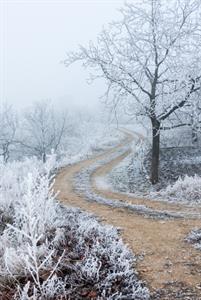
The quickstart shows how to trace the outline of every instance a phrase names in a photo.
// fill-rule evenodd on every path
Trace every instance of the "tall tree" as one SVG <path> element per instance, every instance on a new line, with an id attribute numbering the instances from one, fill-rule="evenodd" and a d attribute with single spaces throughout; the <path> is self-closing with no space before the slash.
<path id="1" fill-rule="evenodd" d="M 135 110 L 136 114 L 148 117 L 151 122 L 152 130 L 152 153 L 151 182 L 154 184 L 158 182 L 159 176 L 160 129 L 163 122 L 178 110 L 185 106 L 191 97 L 191 94 L 198 89 L 199 75 L 192 77 L 187 64 L 187 56 L 189 60 L 189 50 L 192 51 L 196 43 L 190 43 L 194 37 L 197 29 L 196 14 L 198 10 L 198 1 L 190 0 L 171 0 L 167 1 L 153 0 L 142 0 L 132 4 L 127 4 L 121 11 L 122 17 L 120 21 L 114 22 L 106 29 L 104 29 L 98 37 L 96 45 L 91 42 L 87 48 L 81 46 L 79 51 L 69 53 L 64 63 L 68 66 L 76 61 L 82 60 L 84 67 L 93 67 L 97 72 L 93 79 L 103 77 L 108 84 L 107 97 L 107 101 L 111 101 L 115 105 L 121 102 L 132 104 L 129 107 Z"/>

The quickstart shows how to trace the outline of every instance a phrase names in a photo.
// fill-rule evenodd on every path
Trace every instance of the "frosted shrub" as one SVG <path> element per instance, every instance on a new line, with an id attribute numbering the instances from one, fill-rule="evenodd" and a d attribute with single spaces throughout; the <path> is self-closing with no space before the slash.
<path id="1" fill-rule="evenodd" d="M 18 180 L 13 174 L 12 178 L 15 179 L 16 186 L 15 187 L 16 194 L 15 192 L 12 202 L 11 200 L 10 187 L 9 192 L 7 195 L 5 186 L 2 188 L 6 195 L 10 196 L 10 201 L 13 207 L 12 212 L 13 214 L 12 221 L 3 232 L 2 236 L 0 238 L 2 259 L 1 270 L 5 275 L 1 280 L 4 280 L 12 274 L 12 277 L 19 276 L 31 276 L 36 285 L 40 286 L 40 284 L 38 272 L 46 265 L 51 264 L 51 259 L 53 252 L 45 242 L 47 233 L 52 227 L 55 220 L 57 203 L 53 194 L 51 191 L 52 187 L 49 183 L 51 180 L 50 173 L 52 166 L 52 158 L 47 164 L 40 168 L 32 165 L 32 173 L 28 173 L 25 178 Z"/>
<path id="2" fill-rule="evenodd" d="M 61 219 L 57 220 L 60 227 L 51 231 L 51 234 L 47 235 L 46 246 L 46 251 L 54 250 L 46 258 L 38 256 L 38 261 L 42 260 L 40 264 L 36 263 L 33 251 L 31 254 L 32 261 L 28 261 L 27 265 L 28 271 L 32 274 L 32 278 L 30 282 L 19 286 L 15 295 L 15 299 L 62 299 L 59 297 L 68 297 L 68 299 L 149 299 L 149 295 L 148 291 L 137 278 L 133 270 L 133 257 L 130 251 L 124 246 L 123 242 L 119 239 L 117 231 L 113 227 L 100 225 L 92 216 L 82 213 L 76 210 L 68 209 L 60 207 Z M 38 275 L 35 277 L 36 271 Z M 29 294 L 29 298 L 25 297 Z"/>
<path id="3" fill-rule="evenodd" d="M 192 177 L 186 175 L 183 179 L 179 178 L 174 184 L 169 186 L 164 190 L 160 192 L 160 195 L 168 198 L 174 200 L 188 203 L 193 205 L 196 204 L 201 203 L 201 177 L 200 177 L 196 175 Z"/>
<path id="4" fill-rule="evenodd" d="M 146 171 L 144 164 L 145 157 L 149 149 L 149 145 L 146 141 L 139 139 L 138 139 L 137 143 L 135 142 L 133 143 L 132 148 L 132 153 L 124 159 L 115 167 L 112 170 L 109 174 L 107 178 L 109 183 L 111 184 L 114 190 L 117 190 L 121 192 L 130 192 L 134 193 L 135 191 L 135 185 L 136 183 L 139 187 L 139 178 L 145 179 L 143 178 L 148 174 L 144 174 Z M 143 177 L 142 175 L 143 172 Z"/>
<path id="5" fill-rule="evenodd" d="M 101 225 L 93 216 L 83 213 L 78 210 L 61 206 L 56 200 L 56 195 L 52 192 L 53 182 L 52 171 L 55 167 L 55 157 L 51 156 L 46 164 L 39 165 L 37 160 L 28 160 L 23 163 L 16 163 L 5 166 L 1 166 L 4 176 L 1 180 L 0 192 L 1 194 L 0 203 L 2 211 L 7 211 L 8 221 L 4 219 L 0 237 L 0 299 L 30 300 L 89 299 L 149 299 L 149 292 L 138 279 L 133 269 L 133 256 L 120 239 L 116 228 Z M 3 197 L 9 200 L 7 203 Z"/>
<path id="6" fill-rule="evenodd" d="M 37 167 L 38 161 L 35 159 L 27 159 L 23 162 L 15 162 L 6 164 L 0 164 L 0 175 L 1 173 L 0 180 L 0 233 L 7 222 L 11 223 L 14 215 L 14 211 L 16 207 L 16 203 L 20 200 L 23 194 L 23 190 L 21 184 L 23 182 L 24 178 L 28 173 L 33 166 L 33 168 Z"/>
<path id="7" fill-rule="evenodd" d="M 50 170 L 56 168 L 56 159 L 55 155 L 51 155 L 45 164 L 41 164 L 41 162 L 35 158 L 27 159 L 23 161 L 15 162 L 4 164 L 0 164 L 0 175 L 1 173 L 0 180 L 0 211 L 8 212 L 11 207 L 20 199 L 24 192 L 22 184 L 26 184 L 23 179 L 30 173 L 30 170 L 34 175 L 34 172 L 45 173 L 50 174 Z"/>
<path id="8" fill-rule="evenodd" d="M 107 177 L 109 184 L 111 184 L 115 191 L 116 189 L 121 192 L 126 192 L 130 189 L 128 188 L 129 182 L 129 174 L 130 170 L 129 168 L 132 158 L 129 154 L 129 157 L 127 157 L 114 168 L 112 170 L 108 176 Z"/>
<path id="9" fill-rule="evenodd" d="M 149 145 L 148 144 L 145 140 L 139 139 L 138 142 L 133 144 L 133 151 L 132 164 L 134 164 L 135 173 L 136 172 L 141 173 L 145 171 L 144 163 L 145 157 L 149 149 Z"/>

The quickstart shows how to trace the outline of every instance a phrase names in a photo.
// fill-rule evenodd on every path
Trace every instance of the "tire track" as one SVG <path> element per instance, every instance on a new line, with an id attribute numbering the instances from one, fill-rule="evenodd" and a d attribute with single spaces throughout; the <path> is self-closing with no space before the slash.
<path id="1" fill-rule="evenodd" d="M 75 165 L 66 167 L 61 169 L 56 178 L 54 189 L 60 191 L 59 200 L 66 204 L 74 206 L 95 214 L 101 218 L 103 222 L 111 224 L 122 229 L 122 237 L 136 255 L 143 256 L 144 259 L 138 261 L 137 267 L 140 277 L 147 282 L 151 290 L 162 288 L 169 282 L 181 282 L 186 286 L 195 289 L 198 297 L 194 299 L 201 299 L 201 292 L 199 288 L 195 288 L 200 284 L 201 264 L 201 253 L 183 241 L 191 229 L 196 227 L 200 227 L 201 223 L 199 219 L 188 218 L 188 208 L 162 202 L 140 199 L 131 198 L 125 195 L 98 189 L 95 183 L 96 176 L 105 174 L 129 153 L 129 149 L 123 154 L 119 155 L 113 160 L 96 168 L 90 177 L 92 188 L 95 193 L 114 201 L 119 199 L 124 202 L 132 201 L 132 204 L 140 205 L 147 204 L 151 209 L 169 210 L 177 212 L 181 210 L 186 214 L 185 218 L 160 220 L 160 219 L 145 218 L 145 217 L 122 207 L 113 207 L 95 202 L 89 202 L 85 195 L 80 191 L 79 193 L 75 191 L 75 177 L 84 169 L 88 168 L 99 161 L 104 160 L 118 152 L 123 147 L 127 144 L 131 143 L 134 138 L 132 134 L 127 132 L 125 140 L 119 145 L 109 150 L 98 156 L 79 163 Z M 192 214 L 197 213 L 192 210 Z"/>

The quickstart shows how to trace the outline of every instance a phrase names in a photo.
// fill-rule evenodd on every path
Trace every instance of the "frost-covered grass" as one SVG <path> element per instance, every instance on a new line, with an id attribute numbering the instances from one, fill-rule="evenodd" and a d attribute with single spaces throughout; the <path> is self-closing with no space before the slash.
<path id="1" fill-rule="evenodd" d="M 181 177 L 173 183 L 168 185 L 162 188 L 157 186 L 152 186 L 148 179 L 146 172 L 139 168 L 132 154 L 127 157 L 119 164 L 114 168 L 105 179 L 105 185 L 106 185 L 116 191 L 136 195 L 134 196 L 144 197 L 148 199 L 152 199 L 162 201 L 185 204 L 192 206 L 196 206 L 201 204 L 201 177 L 197 175 L 191 176 L 185 175 L 183 178 Z"/>
<path id="2" fill-rule="evenodd" d="M 180 202 L 188 204 L 193 205 L 201 204 L 201 178 L 197 175 L 193 176 L 189 176 L 187 175 L 183 178 L 179 178 L 174 184 L 167 186 L 167 188 L 157 193 L 156 196 L 164 197 L 164 198 L 170 200 L 168 201 Z"/>
<path id="3" fill-rule="evenodd" d="M 134 257 L 119 237 L 117 230 L 110 226 L 101 225 L 93 216 L 72 208 L 61 206 L 56 200 L 56 196 L 52 191 L 53 182 L 52 171 L 56 165 L 55 157 L 51 156 L 45 165 L 34 159 L 28 159 L 22 162 L 0 166 L 1 173 L 0 184 L 0 299 L 38 300 L 77 299 L 149 299 L 149 293 L 146 287 L 139 281 L 133 268 Z"/>
<path id="4" fill-rule="evenodd" d="M 149 180 L 149 176 L 148 171 L 149 167 L 147 163 L 150 156 L 146 154 L 149 152 L 149 144 L 145 140 L 137 141 L 133 141 L 132 149 L 132 153 L 118 164 L 105 178 L 105 185 L 116 191 L 150 199 L 179 203 L 181 203 L 192 206 L 201 205 L 201 183 L 200 162 L 201 160 L 199 148 L 188 147 L 182 148 L 162 148 L 161 151 L 160 174 L 160 182 L 156 185 L 152 186 Z"/>
<path id="5" fill-rule="evenodd" d="M 201 229 L 196 229 L 192 230 L 189 234 L 186 239 L 186 241 L 194 245 L 196 249 L 197 249 L 201 250 Z"/>

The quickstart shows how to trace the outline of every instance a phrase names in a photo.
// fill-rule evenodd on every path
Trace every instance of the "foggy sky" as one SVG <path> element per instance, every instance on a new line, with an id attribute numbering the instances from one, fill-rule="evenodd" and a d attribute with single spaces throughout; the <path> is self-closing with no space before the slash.
<path id="1" fill-rule="evenodd" d="M 104 86 L 103 82 L 97 82 L 92 85 L 87 85 L 86 80 L 89 72 L 84 70 L 79 64 L 66 68 L 61 62 L 65 57 L 65 53 L 70 50 L 76 50 L 79 44 L 87 45 L 89 40 L 94 40 L 104 25 L 120 16 L 118 9 L 122 7 L 124 0 L 34 0 L 0 0 L 0 49 L 0 101 L 6 101 L 20 107 L 44 99 L 51 99 L 57 103 L 71 103 L 87 107 L 93 107 L 97 105 L 98 101 L 98 97 L 104 93 Z"/>

